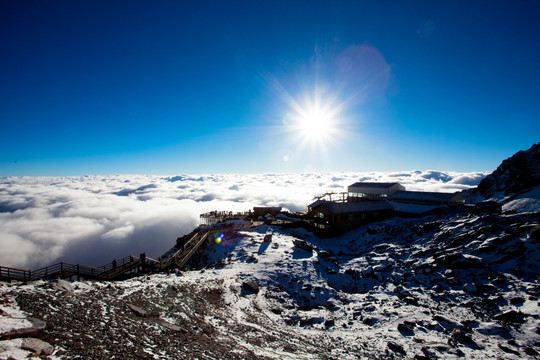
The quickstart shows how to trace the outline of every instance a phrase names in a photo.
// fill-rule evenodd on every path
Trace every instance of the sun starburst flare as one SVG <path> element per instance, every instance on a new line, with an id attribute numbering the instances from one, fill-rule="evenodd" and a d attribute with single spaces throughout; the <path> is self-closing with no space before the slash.
<path id="1" fill-rule="evenodd" d="M 292 89 L 297 87 L 305 89 L 294 94 L 284 87 L 280 81 L 272 75 L 267 75 L 266 80 L 269 87 L 282 101 L 286 108 L 278 110 L 283 114 L 281 118 L 282 122 L 278 129 L 278 133 L 283 136 L 283 146 L 290 150 L 282 157 L 285 163 L 299 158 L 306 163 L 313 164 L 328 161 L 332 161 L 330 155 L 348 139 L 350 127 L 346 114 L 349 103 L 349 99 L 344 100 L 340 98 L 339 91 L 333 91 L 330 86 L 321 85 L 318 80 L 313 82 L 310 90 L 308 85 L 298 86 L 292 85 Z M 307 85 L 312 81 L 306 81 Z"/>
<path id="2" fill-rule="evenodd" d="M 339 113 L 338 108 L 332 107 L 328 105 L 323 105 L 317 97 L 313 100 L 308 100 L 302 105 L 298 104 L 294 107 L 294 111 L 290 116 L 288 124 L 289 130 L 297 134 L 301 141 L 304 145 L 325 146 L 332 142 L 338 133 L 339 119 L 338 117 Z"/>

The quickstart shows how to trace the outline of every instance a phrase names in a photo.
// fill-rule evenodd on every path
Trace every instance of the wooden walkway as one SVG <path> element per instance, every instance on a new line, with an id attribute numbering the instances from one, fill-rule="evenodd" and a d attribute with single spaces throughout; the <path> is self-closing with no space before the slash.
<path id="1" fill-rule="evenodd" d="M 205 242 L 210 232 L 196 232 L 185 244 L 182 250 L 181 248 L 167 260 L 160 261 L 147 257 L 143 259 L 138 257 L 130 256 L 117 260 L 115 264 L 111 263 L 98 267 L 92 267 L 84 265 L 61 262 L 36 270 L 27 270 L 8 267 L 0 266 L 0 281 L 20 280 L 21 281 L 30 281 L 42 279 L 70 279 L 75 276 L 78 280 L 82 279 L 109 280 L 118 280 L 124 278 L 125 274 L 137 269 L 152 269 L 160 271 L 166 270 L 172 268 L 183 268 L 200 248 Z"/>

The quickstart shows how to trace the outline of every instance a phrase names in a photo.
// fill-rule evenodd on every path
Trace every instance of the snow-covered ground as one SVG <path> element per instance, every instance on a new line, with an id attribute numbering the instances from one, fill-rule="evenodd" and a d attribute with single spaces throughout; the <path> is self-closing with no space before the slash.
<path id="1" fill-rule="evenodd" d="M 512 199 L 502 206 L 504 211 L 529 212 L 536 212 L 540 210 L 540 185 L 531 190 L 512 198 Z"/>
<path id="2" fill-rule="evenodd" d="M 48 323 L 43 338 L 57 347 L 55 357 L 132 358 L 174 359 L 178 358 L 357 359 L 409 358 L 532 359 L 540 357 L 540 241 L 529 237 L 529 230 L 540 221 L 539 213 L 523 213 L 511 215 L 470 215 L 465 213 L 414 219 L 395 218 L 367 225 L 337 238 L 322 239 L 301 228 L 286 230 L 267 225 L 222 233 L 218 228 L 211 236 L 204 255 L 191 271 L 144 276 L 117 283 L 75 282 L 73 292 L 53 288 L 47 283 L 0 285 L 0 299 L 15 299 L 16 303 L 3 301 L 0 306 L 7 311 L 18 306 L 30 316 L 39 317 Z M 309 252 L 293 245 L 299 239 L 314 249 Z M 272 242 L 263 241 L 267 234 L 272 234 Z M 8 348 L 0 357 L 7 358 L 11 352 Z"/>

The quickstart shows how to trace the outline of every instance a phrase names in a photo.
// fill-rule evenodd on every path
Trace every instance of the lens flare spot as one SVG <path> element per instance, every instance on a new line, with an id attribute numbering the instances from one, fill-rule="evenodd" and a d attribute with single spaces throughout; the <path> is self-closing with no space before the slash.
<path id="1" fill-rule="evenodd" d="M 221 244 L 224 238 L 224 234 L 222 233 L 220 234 L 216 237 L 214 241 L 216 245 L 217 245 Z"/>

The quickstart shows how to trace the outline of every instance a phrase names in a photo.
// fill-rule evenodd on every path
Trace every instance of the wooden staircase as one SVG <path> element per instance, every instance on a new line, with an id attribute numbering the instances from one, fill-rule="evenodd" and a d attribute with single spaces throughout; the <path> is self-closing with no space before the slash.
<path id="1" fill-rule="evenodd" d="M 147 257 L 143 260 L 137 257 L 131 255 L 99 267 L 94 267 L 78 264 L 73 264 L 62 262 L 58 263 L 36 270 L 29 270 L 0 266 L 0 281 L 9 281 L 13 280 L 26 281 L 30 281 L 42 279 L 72 279 L 75 275 L 78 280 L 82 279 L 108 280 L 118 280 L 124 278 L 125 274 L 137 269 L 154 269 L 160 271 L 175 267 L 182 268 L 188 263 L 191 258 L 205 242 L 211 232 L 200 232 L 198 231 L 187 241 L 182 249 L 180 249 L 167 260 L 160 261 Z"/>

